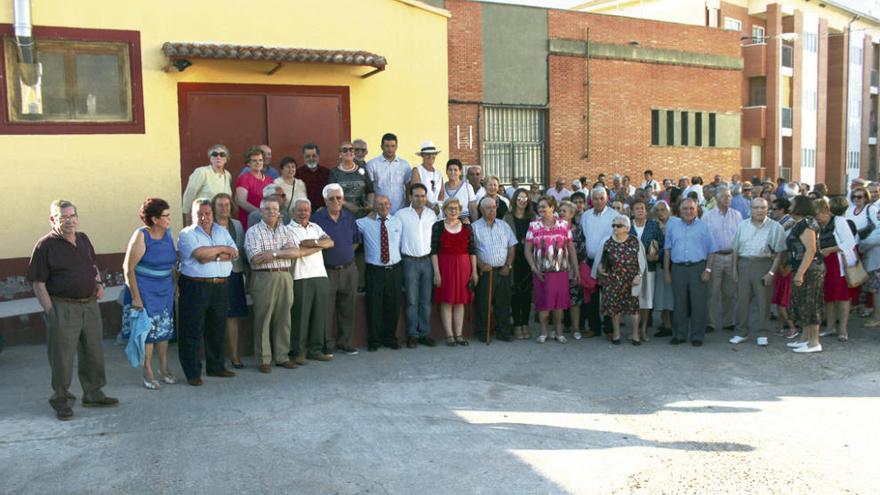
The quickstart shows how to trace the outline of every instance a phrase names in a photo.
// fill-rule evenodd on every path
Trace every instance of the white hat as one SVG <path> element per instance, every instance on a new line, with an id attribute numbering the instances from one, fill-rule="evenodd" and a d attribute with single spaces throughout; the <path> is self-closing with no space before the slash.
<path id="1" fill-rule="evenodd" d="M 428 140 L 422 142 L 420 147 L 420 151 L 416 152 L 416 155 L 439 154 L 440 150 L 436 148 L 433 142 Z"/>

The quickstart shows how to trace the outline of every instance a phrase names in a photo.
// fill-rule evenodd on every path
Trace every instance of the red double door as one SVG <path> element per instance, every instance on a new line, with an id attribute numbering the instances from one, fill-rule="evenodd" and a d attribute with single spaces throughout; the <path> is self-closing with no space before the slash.
<path id="1" fill-rule="evenodd" d="M 208 164 L 207 150 L 214 144 L 224 144 L 231 152 L 227 167 L 235 177 L 244 165 L 243 153 L 251 146 L 267 144 L 273 149 L 272 165 L 277 168 L 283 156 L 293 156 L 302 166 L 301 147 L 308 142 L 316 143 L 321 150 L 320 165 L 327 167 L 336 167 L 340 142 L 350 140 L 349 92 L 347 87 L 295 86 L 180 83 L 178 86 L 182 189 L 186 187 L 189 176 L 195 168 Z"/>

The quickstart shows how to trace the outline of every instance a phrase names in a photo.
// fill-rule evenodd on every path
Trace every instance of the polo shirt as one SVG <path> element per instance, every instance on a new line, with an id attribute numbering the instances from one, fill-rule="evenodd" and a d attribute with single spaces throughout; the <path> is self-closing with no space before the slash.
<path id="1" fill-rule="evenodd" d="M 350 264 L 354 261 L 354 246 L 360 243 L 360 238 L 355 221 L 355 215 L 347 209 L 343 208 L 338 219 L 334 221 L 331 217 L 328 210 L 325 208 L 318 211 L 311 216 L 311 221 L 320 226 L 323 230 L 334 242 L 334 248 L 323 250 L 323 264 L 331 267 Z"/>
<path id="2" fill-rule="evenodd" d="M 378 266 L 388 266 L 396 264 L 400 262 L 401 258 L 400 248 L 402 235 L 402 225 L 399 219 L 393 216 L 388 216 L 386 222 L 386 227 L 388 231 L 389 251 L 389 263 L 385 264 L 381 263 L 381 239 L 380 220 L 378 215 L 360 218 L 355 222 L 364 242 L 365 258 L 366 263 Z"/>
<path id="3" fill-rule="evenodd" d="M 235 242 L 226 228 L 214 223 L 212 226 L 210 235 L 196 223 L 181 230 L 178 241 L 178 251 L 180 259 L 180 272 L 186 276 L 200 278 L 217 278 L 228 277 L 232 270 L 232 261 L 214 261 L 206 263 L 201 263 L 192 255 L 197 248 L 222 246 L 231 247 L 237 251 Z"/>
<path id="4" fill-rule="evenodd" d="M 71 244 L 59 233 L 52 231 L 36 241 L 25 278 L 31 282 L 44 282 L 50 296 L 78 299 L 90 298 L 96 295 L 97 287 L 97 271 L 95 266 L 96 258 L 94 249 L 87 235 L 77 231 L 75 235 L 76 245 Z"/>
<path id="5" fill-rule="evenodd" d="M 322 250 L 304 257 L 297 258 L 294 263 L 293 268 L 293 274 L 294 280 L 300 280 L 312 278 L 327 277 Z M 323 229 L 316 223 L 310 222 L 305 226 L 293 221 L 288 224 L 297 247 L 305 240 L 317 240 L 326 235 Z"/>

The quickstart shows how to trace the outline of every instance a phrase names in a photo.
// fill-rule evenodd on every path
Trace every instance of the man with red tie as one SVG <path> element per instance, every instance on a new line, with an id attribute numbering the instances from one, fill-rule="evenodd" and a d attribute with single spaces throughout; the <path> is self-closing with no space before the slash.
<path id="1" fill-rule="evenodd" d="M 400 251 L 402 227 L 400 220 L 391 215 L 391 202 L 387 195 L 376 195 L 374 202 L 374 211 L 369 215 L 356 221 L 357 227 L 363 239 L 366 263 L 366 305 L 368 336 L 368 351 L 377 351 L 381 344 L 392 349 L 400 349 L 396 334 L 399 316 L 402 282 L 401 256 Z"/>

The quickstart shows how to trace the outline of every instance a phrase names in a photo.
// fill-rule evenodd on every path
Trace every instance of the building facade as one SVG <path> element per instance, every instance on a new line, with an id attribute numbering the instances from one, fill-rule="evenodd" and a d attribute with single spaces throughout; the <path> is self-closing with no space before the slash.
<path id="1" fill-rule="evenodd" d="M 784 177 L 810 183 L 825 182 L 833 193 L 844 193 L 850 180 L 856 177 L 877 178 L 880 161 L 877 151 L 878 71 L 880 63 L 880 19 L 874 14 L 858 11 L 834 2 L 740 0 L 731 2 L 712 0 L 657 0 L 623 1 L 594 0 L 574 7 L 578 10 L 637 18 L 660 19 L 727 30 L 739 34 L 744 65 L 742 87 L 742 160 L 744 176 Z"/>

